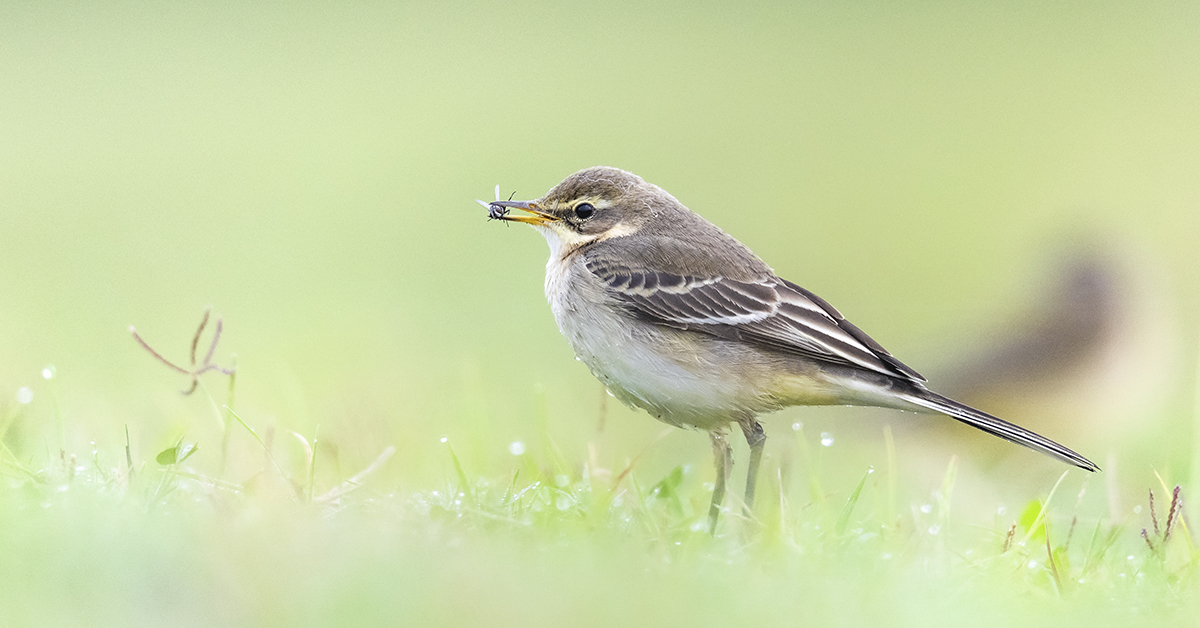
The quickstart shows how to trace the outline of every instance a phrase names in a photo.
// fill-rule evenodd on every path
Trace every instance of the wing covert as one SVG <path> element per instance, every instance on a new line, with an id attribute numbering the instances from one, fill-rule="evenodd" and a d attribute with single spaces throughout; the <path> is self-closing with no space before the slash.
<path id="1" fill-rule="evenodd" d="M 585 262 L 588 270 L 602 282 L 613 296 L 627 305 L 638 316 L 653 323 L 710 334 L 717 337 L 753 343 L 766 348 L 829 362 L 866 369 L 919 382 L 925 378 L 892 356 L 880 345 L 851 323 L 823 299 L 796 285 L 769 274 L 750 281 L 669 273 L 642 268 L 632 268 L 604 259 L 589 259 Z"/>

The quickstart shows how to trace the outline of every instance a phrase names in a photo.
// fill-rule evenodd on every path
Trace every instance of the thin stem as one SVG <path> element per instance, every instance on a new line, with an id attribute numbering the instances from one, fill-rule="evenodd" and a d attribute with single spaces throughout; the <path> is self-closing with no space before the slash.
<path id="1" fill-rule="evenodd" d="M 205 312 L 192 340 L 191 346 L 190 357 L 191 364 L 194 368 L 196 364 L 196 351 L 200 337 L 208 322 L 211 312 L 211 307 L 205 309 Z"/>

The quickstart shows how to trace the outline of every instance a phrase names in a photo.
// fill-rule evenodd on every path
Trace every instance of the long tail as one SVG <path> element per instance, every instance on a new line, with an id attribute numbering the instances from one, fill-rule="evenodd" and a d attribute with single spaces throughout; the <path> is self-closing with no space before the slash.
<path id="1" fill-rule="evenodd" d="M 1101 470 L 1098 466 L 1086 458 L 1075 452 L 1038 434 L 966 405 L 922 388 L 902 396 L 905 400 L 913 404 L 948 416 L 966 424 L 998 437 L 1039 451 L 1057 459 L 1088 471 L 1095 472 Z"/>

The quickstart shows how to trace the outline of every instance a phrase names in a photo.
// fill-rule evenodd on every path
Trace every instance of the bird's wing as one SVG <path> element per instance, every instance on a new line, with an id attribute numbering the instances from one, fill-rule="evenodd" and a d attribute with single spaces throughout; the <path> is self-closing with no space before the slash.
<path id="1" fill-rule="evenodd" d="M 844 318 L 835 308 L 816 295 L 790 282 L 771 275 L 751 280 L 736 280 L 718 276 L 697 276 L 630 267 L 610 259 L 586 259 L 586 268 L 605 285 L 610 294 L 627 305 L 639 317 L 658 324 L 705 333 L 722 338 L 747 342 L 771 349 L 828 362 L 866 369 L 915 382 L 925 382 L 924 377 L 892 356 L 882 346 Z"/>

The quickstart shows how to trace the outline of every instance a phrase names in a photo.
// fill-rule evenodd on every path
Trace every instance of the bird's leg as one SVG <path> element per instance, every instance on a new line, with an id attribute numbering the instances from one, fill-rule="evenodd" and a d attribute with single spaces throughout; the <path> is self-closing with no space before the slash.
<path id="1" fill-rule="evenodd" d="M 732 450 L 727 439 L 727 432 L 722 429 L 710 431 L 710 437 L 713 449 L 716 471 L 716 478 L 709 513 L 709 531 L 711 535 L 715 535 L 716 528 L 728 478 L 732 467 Z"/>
<path id="2" fill-rule="evenodd" d="M 754 502 L 757 476 L 766 439 L 762 425 L 752 418 L 749 422 L 740 423 L 750 450 L 744 504 L 745 513 L 749 518 L 752 514 Z"/>

